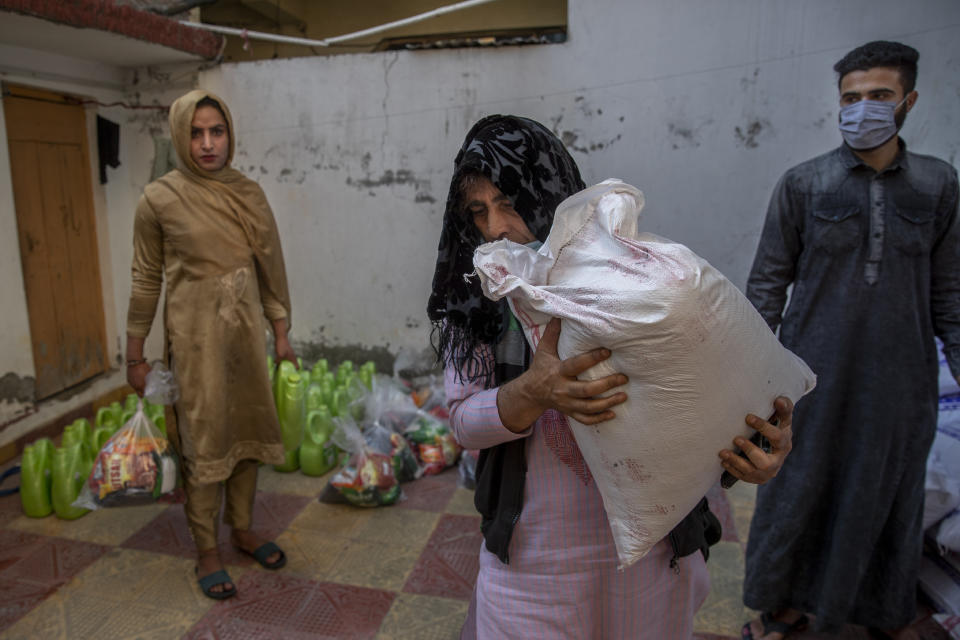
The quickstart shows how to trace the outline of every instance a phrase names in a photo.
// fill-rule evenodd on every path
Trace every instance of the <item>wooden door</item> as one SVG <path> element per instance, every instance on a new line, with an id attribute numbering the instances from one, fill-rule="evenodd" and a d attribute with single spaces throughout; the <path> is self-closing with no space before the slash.
<path id="1" fill-rule="evenodd" d="M 84 107 L 61 96 L 36 90 L 4 85 L 4 109 L 21 258 L 25 285 L 36 377 L 36 397 L 41 400 L 107 370 L 107 357 L 102 296 Z"/>

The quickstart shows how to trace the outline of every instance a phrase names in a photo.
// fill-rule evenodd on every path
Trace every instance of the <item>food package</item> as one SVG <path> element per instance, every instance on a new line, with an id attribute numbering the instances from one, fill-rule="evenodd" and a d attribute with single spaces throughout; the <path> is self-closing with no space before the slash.
<path id="1" fill-rule="evenodd" d="M 581 380 L 592 380 L 618 372 L 628 376 L 627 401 L 615 408 L 616 418 L 591 427 L 570 419 L 571 430 L 601 493 L 622 567 L 634 564 L 686 516 L 723 474 L 718 451 L 732 448 L 734 436 L 750 437 L 754 432 L 745 422 L 745 415 L 772 416 L 774 399 L 783 395 L 795 402 L 814 388 L 815 375 L 800 358 L 782 346 L 756 310 L 728 279 L 685 246 L 638 230 L 644 196 L 637 188 L 611 179 L 575 194 L 559 205 L 547 240 L 538 251 L 505 239 L 479 246 L 473 257 L 485 296 L 495 301 L 506 297 L 532 349 L 536 350 L 547 323 L 555 316 L 562 321 L 557 351 L 562 360 L 604 346 L 613 355 L 580 375 Z"/>
<path id="2" fill-rule="evenodd" d="M 155 501 L 162 495 L 170 493 L 178 486 L 178 459 L 170 442 L 148 418 L 140 401 L 133 417 L 106 442 L 97 455 L 91 472 L 74 505 L 90 509 L 143 504 Z"/>
<path id="3" fill-rule="evenodd" d="M 350 461 L 331 478 L 330 482 L 352 505 L 369 507 L 393 504 L 399 499 L 401 490 L 394 474 L 392 461 L 389 456 L 369 451 L 364 451 L 351 457 Z"/>
<path id="4" fill-rule="evenodd" d="M 394 504 L 402 495 L 396 470 L 399 453 L 397 439 L 401 441 L 411 459 L 412 454 L 402 437 L 379 426 L 373 437 L 360 429 L 350 416 L 334 418 L 335 427 L 331 440 L 339 447 L 350 454 L 349 461 L 329 480 L 329 485 L 335 489 L 349 502 L 357 506 L 372 507 Z"/>
<path id="5" fill-rule="evenodd" d="M 462 449 L 456 441 L 452 432 L 447 424 L 428 413 L 420 412 L 413 422 L 408 425 L 404 434 L 407 440 L 411 442 L 424 476 L 438 474 L 447 468 L 456 464 Z"/>

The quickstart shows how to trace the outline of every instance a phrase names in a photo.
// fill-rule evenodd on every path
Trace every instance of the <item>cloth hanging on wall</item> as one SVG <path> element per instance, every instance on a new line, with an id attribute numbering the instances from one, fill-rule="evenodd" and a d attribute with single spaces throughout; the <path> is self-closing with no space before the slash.
<path id="1" fill-rule="evenodd" d="M 119 125 L 98 115 L 97 118 L 97 134 L 100 183 L 105 185 L 107 181 L 107 176 L 106 167 L 116 168 L 120 166 L 119 155 L 119 143 L 120 129 Z"/>

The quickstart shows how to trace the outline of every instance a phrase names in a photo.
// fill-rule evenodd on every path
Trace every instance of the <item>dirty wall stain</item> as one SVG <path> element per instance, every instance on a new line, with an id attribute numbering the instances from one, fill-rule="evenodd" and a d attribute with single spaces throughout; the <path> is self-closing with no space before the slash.
<path id="1" fill-rule="evenodd" d="M 759 146 L 758 137 L 765 131 L 771 129 L 771 123 L 765 119 L 752 119 L 744 127 L 736 126 L 734 130 L 735 139 L 737 146 L 748 148 L 756 148 Z"/>
<path id="2" fill-rule="evenodd" d="M 561 124 L 565 116 L 565 110 L 561 109 L 559 114 L 548 119 L 551 131 L 556 135 L 569 150 L 586 154 L 606 148 L 618 142 L 622 137 L 621 132 L 614 136 L 586 141 L 581 139 L 582 129 L 576 127 L 568 129 L 561 129 Z M 592 120 L 603 117 L 604 112 L 602 108 L 592 106 L 584 95 L 574 97 L 574 106 L 581 119 Z M 617 123 L 623 123 L 625 116 L 621 116 L 617 119 Z"/>
<path id="3" fill-rule="evenodd" d="M 9 372 L 0 377 L 0 402 L 22 403 L 20 404 L 31 403 L 35 400 L 35 379 L 30 376 L 20 376 L 12 372 Z"/>

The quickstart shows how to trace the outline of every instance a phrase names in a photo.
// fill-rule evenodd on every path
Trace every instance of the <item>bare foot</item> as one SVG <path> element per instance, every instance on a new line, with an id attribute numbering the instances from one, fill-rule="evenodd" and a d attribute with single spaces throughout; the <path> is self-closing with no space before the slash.
<path id="1" fill-rule="evenodd" d="M 197 569 L 197 574 L 199 578 L 204 577 L 224 568 L 217 549 L 209 550 L 198 552 Z M 232 591 L 235 587 L 230 581 L 212 586 L 209 591 L 216 593 Z"/>
<path id="2" fill-rule="evenodd" d="M 233 529 L 231 533 L 231 541 L 233 545 L 251 555 L 261 546 L 268 541 L 249 530 L 245 530 Z M 277 562 L 282 557 L 282 553 L 278 551 L 272 554 L 266 558 L 266 563 L 271 564 Z"/>
<path id="3" fill-rule="evenodd" d="M 764 626 L 762 620 L 758 618 L 753 620 L 749 623 L 749 627 L 754 640 L 782 640 L 793 632 L 792 630 L 785 633 L 778 631 L 770 631 L 764 636 Z M 786 609 L 777 612 L 772 615 L 772 620 L 793 626 L 803 616 L 803 612 L 795 609 Z"/>

